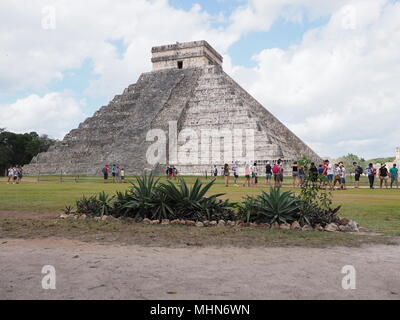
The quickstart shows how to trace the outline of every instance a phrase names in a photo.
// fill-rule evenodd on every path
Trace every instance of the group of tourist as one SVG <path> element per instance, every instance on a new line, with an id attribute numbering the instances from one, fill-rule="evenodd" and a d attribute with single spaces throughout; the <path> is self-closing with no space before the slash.
<path id="1" fill-rule="evenodd" d="M 23 170 L 21 166 L 19 165 L 14 165 L 16 166 L 12 166 L 7 169 L 7 174 L 6 174 L 8 181 L 7 179 L 7 184 L 11 184 L 10 183 L 14 184 L 18 184 L 21 182 L 23 175 Z"/>
<path id="2" fill-rule="evenodd" d="M 316 183 L 319 187 L 333 190 L 338 189 L 343 190 L 347 190 L 347 178 L 350 174 L 354 174 L 355 188 L 359 188 L 361 176 L 365 174 L 368 178 L 370 188 L 374 189 L 376 176 L 378 176 L 380 183 L 380 188 L 386 187 L 387 188 L 399 187 L 398 181 L 399 175 L 397 165 L 393 164 L 392 168 L 388 169 L 385 163 L 377 170 L 371 162 L 366 169 L 362 168 L 357 162 L 353 162 L 353 169 L 348 173 L 343 162 L 331 164 L 329 160 L 325 160 L 322 164 L 316 165 L 313 161 L 308 165 L 304 165 L 296 161 L 291 165 L 291 175 L 293 179 L 293 187 L 303 187 L 307 173 L 310 181 Z M 280 159 L 273 163 L 267 162 L 264 169 L 265 179 L 267 186 L 281 187 L 284 179 L 284 172 L 283 161 Z M 259 182 L 260 169 L 256 162 L 252 165 L 245 164 L 245 178 L 244 187 L 257 186 Z M 239 166 L 234 162 L 231 166 L 226 164 L 221 169 L 221 173 L 224 178 L 226 186 L 229 186 L 231 171 L 234 177 L 234 185 L 238 186 L 239 172 Z M 220 172 L 215 164 L 212 169 L 212 173 L 216 178 Z"/>
<path id="3" fill-rule="evenodd" d="M 167 180 L 176 180 L 178 175 L 178 171 L 175 166 L 168 166 L 166 169 L 165 173 L 167 178 Z"/>
<path id="4" fill-rule="evenodd" d="M 111 173 L 112 179 L 112 183 L 125 183 L 125 169 L 118 166 L 114 164 L 110 169 L 110 166 L 109 165 L 105 165 L 102 170 L 104 181 L 105 183 L 108 182 Z"/>

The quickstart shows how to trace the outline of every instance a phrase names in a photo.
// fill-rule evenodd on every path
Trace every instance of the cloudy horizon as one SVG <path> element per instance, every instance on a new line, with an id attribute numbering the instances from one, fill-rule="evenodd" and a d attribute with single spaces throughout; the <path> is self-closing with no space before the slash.
<path id="1" fill-rule="evenodd" d="M 15 132 L 35 131 L 60 139 L 131 84 L 136 82 L 141 73 L 151 71 L 151 46 L 205 39 L 224 56 L 224 70 L 282 122 L 321 156 L 336 157 L 351 153 L 367 158 L 394 156 L 396 147 L 400 146 L 400 129 L 398 115 L 400 96 L 397 86 L 400 82 L 400 2 L 392 0 L 339 0 L 331 3 L 314 0 L 246 0 L 186 1 L 172 0 L 98 1 L 35 0 L 24 2 L 14 0 L 0 3 L 0 127 Z"/>

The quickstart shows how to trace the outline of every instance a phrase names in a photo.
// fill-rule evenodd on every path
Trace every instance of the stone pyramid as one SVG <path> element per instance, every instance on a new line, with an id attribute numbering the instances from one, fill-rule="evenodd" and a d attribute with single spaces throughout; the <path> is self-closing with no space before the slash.
<path id="1" fill-rule="evenodd" d="M 305 156 L 315 161 L 321 160 L 317 154 L 313 151 L 222 70 L 223 58 L 205 41 L 196 41 L 152 48 L 153 71 L 141 75 L 136 83 L 129 86 L 121 95 L 117 95 L 108 105 L 101 108 L 91 117 L 87 119 L 46 152 L 38 155 L 24 168 L 25 174 L 78 174 L 99 175 L 103 166 L 116 164 L 124 168 L 127 174 L 140 174 L 145 170 L 152 170 L 159 173 L 163 172 L 167 164 L 176 165 L 181 174 L 198 175 L 209 171 L 214 164 L 220 166 L 229 161 L 223 158 L 206 160 L 202 159 L 199 163 L 172 163 L 177 160 L 166 149 L 165 162 L 149 163 L 146 154 L 153 142 L 146 141 L 148 130 L 157 129 L 168 131 L 170 122 L 176 123 L 178 133 L 189 128 L 197 132 L 206 129 L 219 130 L 252 129 L 254 133 L 253 159 L 248 159 L 247 163 L 255 161 L 260 165 L 282 159 L 286 165 Z M 245 162 L 233 156 L 232 161 L 237 162 L 243 168 Z"/>

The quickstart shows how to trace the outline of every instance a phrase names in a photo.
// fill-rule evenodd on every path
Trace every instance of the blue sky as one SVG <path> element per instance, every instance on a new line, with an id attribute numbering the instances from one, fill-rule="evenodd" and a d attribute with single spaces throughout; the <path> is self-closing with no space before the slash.
<path id="1" fill-rule="evenodd" d="M 1 31 L 0 45 L 0 126 L 19 132 L 33 130 L 60 138 L 130 85 L 136 81 L 140 74 L 151 70 L 150 50 L 153 45 L 172 43 L 176 41 L 207 40 L 225 57 L 224 69 L 269 110 L 321 155 L 335 157 L 351 152 L 367 158 L 392 155 L 396 146 L 400 145 L 397 121 L 389 119 L 387 124 L 393 131 L 369 123 L 378 109 L 389 114 L 397 110 L 400 100 L 395 84 L 400 82 L 398 68 L 400 11 L 399 0 L 339 0 L 332 2 L 313 0 L 210 0 L 198 1 L 176 0 L 95 1 L 75 2 L 64 0 L 35 0 L 24 4 L 16 2 L 0 4 Z M 47 28 L 42 26 L 50 21 L 48 8 L 54 8 L 56 25 Z M 354 123 L 354 114 L 360 115 Z"/>

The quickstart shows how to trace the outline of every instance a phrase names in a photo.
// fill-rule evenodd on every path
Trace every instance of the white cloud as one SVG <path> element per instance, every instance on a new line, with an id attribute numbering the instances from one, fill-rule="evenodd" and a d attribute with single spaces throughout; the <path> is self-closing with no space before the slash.
<path id="1" fill-rule="evenodd" d="M 170 6 L 167 0 L 143 0 L 127 1 L 93 0 L 83 1 L 45 0 L 17 1 L 0 2 L 0 94 L 28 90 L 32 93 L 39 89 L 43 90 L 54 81 L 61 79 L 68 70 L 79 68 L 86 59 L 91 59 L 95 75 L 85 93 L 92 97 L 111 98 L 129 84 L 134 83 L 140 74 L 150 70 L 150 48 L 155 45 L 184 41 L 206 39 L 225 56 L 224 68 L 270 110 L 321 154 L 336 156 L 348 152 L 377 155 L 386 154 L 397 144 L 399 131 L 395 114 L 400 102 L 400 97 L 396 85 L 400 82 L 398 56 L 400 49 L 400 5 L 387 0 L 339 0 L 331 1 L 309 0 L 249 0 L 227 17 L 221 15 L 211 16 L 197 4 L 189 11 L 179 10 Z M 22 131 L 35 130 L 46 132 L 59 137 L 83 119 L 82 104 L 69 93 L 50 93 L 42 97 L 32 95 L 2 107 L 0 125 Z M 232 65 L 230 57 L 226 54 L 229 47 L 247 33 L 255 31 L 268 31 L 278 17 L 297 23 L 322 17 L 330 17 L 329 24 L 306 33 L 302 41 L 286 50 L 276 49 L 263 50 L 253 57 L 257 65 L 254 69 Z M 68 105 L 73 117 L 61 122 L 55 117 L 46 122 L 39 121 L 38 113 L 46 114 L 46 107 L 51 115 L 53 107 L 63 112 L 61 105 Z M 43 7 L 51 5 L 56 8 L 56 30 L 43 30 L 41 24 Z M 20 113 L 23 120 L 10 127 L 4 117 L 11 109 Z M 124 44 L 123 55 L 113 44 L 115 40 Z M 225 22 L 220 28 L 215 25 L 216 20 Z"/>
<path id="2" fill-rule="evenodd" d="M 400 130 L 398 113 L 400 102 L 400 93 L 397 88 L 400 81 L 400 66 L 398 62 L 400 50 L 400 4 L 382 0 L 364 0 L 362 1 L 347 1 L 346 5 L 335 9 L 328 24 L 310 31 L 306 33 L 301 43 L 286 50 L 276 49 L 264 50 L 254 57 L 257 64 L 256 68 L 231 67 L 232 74 L 271 111 L 321 154 L 337 156 L 350 152 L 357 153 L 365 157 L 392 154 L 399 143 Z"/>
<path id="3" fill-rule="evenodd" d="M 5 128 L 11 131 L 21 133 L 35 131 L 41 134 L 47 134 L 54 138 L 62 138 L 67 132 L 68 128 L 76 127 L 84 116 L 81 110 L 85 103 L 76 100 L 70 92 L 54 92 L 46 94 L 42 97 L 34 94 L 18 100 L 14 103 L 7 105 L 0 105 L 0 128 Z"/>

